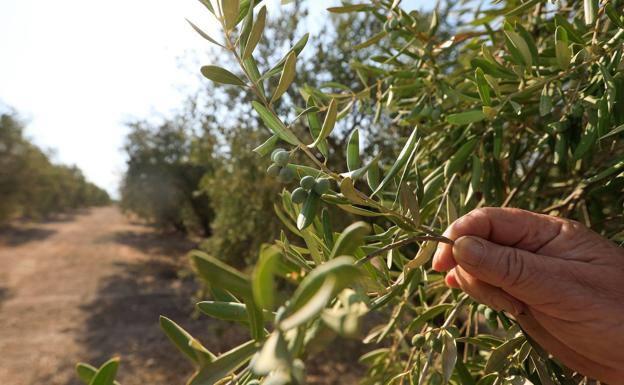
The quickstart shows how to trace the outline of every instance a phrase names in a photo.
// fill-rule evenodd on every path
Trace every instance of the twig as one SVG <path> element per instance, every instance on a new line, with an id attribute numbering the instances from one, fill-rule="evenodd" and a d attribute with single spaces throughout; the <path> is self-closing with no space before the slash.
<path id="1" fill-rule="evenodd" d="M 363 258 L 357 261 L 355 265 L 360 266 L 368 262 L 374 258 L 390 250 L 412 243 L 419 241 L 435 241 L 449 244 L 453 244 L 453 241 L 445 237 L 437 236 L 415 236 L 388 245 L 367 255 Z"/>

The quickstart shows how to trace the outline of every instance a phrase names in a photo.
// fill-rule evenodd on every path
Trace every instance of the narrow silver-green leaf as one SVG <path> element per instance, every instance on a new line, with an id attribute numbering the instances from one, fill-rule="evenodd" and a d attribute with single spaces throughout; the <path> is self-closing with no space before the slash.
<path id="1" fill-rule="evenodd" d="M 201 72 L 203 76 L 213 81 L 218 83 L 234 85 L 243 87 L 247 86 L 245 82 L 237 76 L 229 71 L 220 67 L 211 65 L 201 67 Z"/>
<path id="2" fill-rule="evenodd" d="M 75 368 L 77 375 L 80 379 L 85 385 L 89 385 L 91 381 L 96 374 L 98 369 L 86 363 L 78 363 Z M 114 381 L 113 384 L 116 385 L 120 385 L 118 381 Z"/>
<path id="3" fill-rule="evenodd" d="M 226 29 L 230 30 L 235 27 L 239 17 L 239 7 L 240 5 L 239 0 L 221 0 L 221 7 L 223 12 L 223 16 Z"/>
<path id="4" fill-rule="evenodd" d="M 320 196 L 312 191 L 306 199 L 298 216 L 297 221 L 297 226 L 298 230 L 302 230 L 311 225 L 317 213 L 320 202 Z"/>
<path id="5" fill-rule="evenodd" d="M 117 372 L 119 365 L 119 358 L 112 358 L 103 364 L 97 371 L 89 383 L 89 385 L 113 385 L 114 383 Z"/>
<path id="6" fill-rule="evenodd" d="M 251 283 L 248 277 L 242 273 L 219 260 L 207 254 L 197 250 L 190 252 L 190 257 L 192 262 L 200 276 L 213 286 L 224 289 L 239 297 L 247 299 L 252 297 Z"/>
<path id="7" fill-rule="evenodd" d="M 491 106 L 491 100 L 490 89 L 486 79 L 483 71 L 480 67 L 475 70 L 475 79 L 479 95 L 482 101 L 484 106 Z"/>
<path id="8" fill-rule="evenodd" d="M 185 19 L 196 32 L 205 39 L 212 43 L 217 45 L 221 47 L 223 47 L 223 45 L 218 42 L 202 30 L 188 19 Z"/>
<path id="9" fill-rule="evenodd" d="M 209 362 L 213 360 L 214 356 L 204 348 L 202 349 L 194 349 L 191 345 L 193 341 L 195 341 L 194 337 L 173 321 L 166 317 L 160 316 L 159 322 L 162 329 L 173 344 L 183 353 L 195 363 L 199 364 L 203 362 Z M 195 344 L 201 346 L 201 344 Z"/>
<path id="10" fill-rule="evenodd" d="M 556 59 L 558 64 L 561 69 L 567 69 L 570 63 L 572 55 L 572 52 L 569 46 L 568 35 L 566 29 L 561 26 L 557 26 L 555 33 L 555 49 Z"/>
<path id="11" fill-rule="evenodd" d="M 260 254 L 252 275 L 252 289 L 255 302 L 263 309 L 272 309 L 274 305 L 275 289 L 274 276 L 281 254 L 279 248 L 274 245 L 262 247 Z"/>
<path id="12" fill-rule="evenodd" d="M 265 156 L 271 153 L 275 148 L 280 138 L 276 134 L 272 135 L 272 136 L 259 146 L 252 150 L 254 152 L 261 156 Z"/>
<path id="13" fill-rule="evenodd" d="M 287 57 L 283 68 L 281 76 L 275 91 L 271 99 L 271 102 L 278 100 L 287 90 L 290 85 L 293 81 L 296 73 L 296 60 L 297 58 L 295 52 L 290 52 Z"/>
<path id="14" fill-rule="evenodd" d="M 446 119 L 448 123 L 456 125 L 465 125 L 478 122 L 484 120 L 486 117 L 482 110 L 471 110 L 463 112 L 449 115 L 448 115 Z"/>
<path id="15" fill-rule="evenodd" d="M 262 36 L 265 27 L 266 19 L 266 6 L 263 6 L 258 13 L 257 18 L 251 30 L 248 38 L 246 42 L 244 51 L 242 55 L 242 59 L 246 59 L 250 57 L 260 40 Z"/>
<path id="16" fill-rule="evenodd" d="M 349 171 L 353 171 L 359 168 L 361 164 L 359 149 L 359 130 L 357 128 L 353 130 L 348 139 L 347 150 L 347 166 Z"/>
<path id="17" fill-rule="evenodd" d="M 258 349 L 255 341 L 252 340 L 237 347 L 219 356 L 212 362 L 202 368 L 189 380 L 188 385 L 213 385 L 227 375 L 231 373 L 248 361 L 251 357 Z"/>
<path id="18" fill-rule="evenodd" d="M 300 143 L 296 136 L 292 133 L 276 115 L 259 102 L 253 101 L 252 104 L 254 108 L 258 113 L 265 124 L 274 134 L 278 136 L 283 140 L 291 144 L 296 145 Z"/>
<path id="19" fill-rule="evenodd" d="M 447 331 L 445 329 L 442 333 L 443 343 L 443 348 L 441 353 L 442 359 L 442 364 L 443 384 L 447 384 L 452 376 L 457 360 L 457 348 L 455 340 L 451 334 Z"/>
<path id="20" fill-rule="evenodd" d="M 507 358 L 514 353 L 516 349 L 520 348 L 525 341 L 524 336 L 519 336 L 508 341 L 493 350 L 486 364 L 484 371 L 487 374 L 500 371 L 505 368 L 506 364 L 508 364 Z"/>
<path id="21" fill-rule="evenodd" d="M 404 167 L 412 153 L 414 151 L 418 148 L 418 143 L 420 142 L 417 138 L 417 130 L 418 129 L 414 128 L 406 143 L 402 149 L 394 164 L 393 164 L 388 172 L 377 188 L 373 191 L 372 196 L 373 196 L 382 191 L 385 186 L 395 177 L 400 170 Z"/>
<path id="22" fill-rule="evenodd" d="M 321 130 L 318 136 L 312 144 L 308 145 L 309 148 L 314 148 L 331 133 L 335 125 L 337 117 L 337 103 L 335 99 L 332 99 L 329 104 Z"/>
<path id="23" fill-rule="evenodd" d="M 280 329 L 286 331 L 301 325 L 319 315 L 326 306 L 333 295 L 334 289 L 336 285 L 336 277 L 329 275 L 331 276 L 326 277 L 323 283 L 313 296 L 291 315 L 281 321 L 279 325 Z"/>
<path id="24" fill-rule="evenodd" d="M 364 244 L 364 237 L 370 233 L 371 227 L 365 222 L 359 221 L 350 225 L 343 231 L 335 242 L 334 246 L 330 255 L 329 259 L 333 259 L 339 256 L 345 255 L 352 256 L 358 248 Z"/>
<path id="25" fill-rule="evenodd" d="M 584 8 L 583 6 L 584 13 L 584 17 L 585 25 L 589 26 L 594 24 L 598 10 L 598 8 L 599 0 L 584 0 Z"/>
<path id="26" fill-rule="evenodd" d="M 444 170 L 444 175 L 448 178 L 465 166 L 467 160 L 470 156 L 474 150 L 479 141 L 478 138 L 472 138 L 465 142 L 450 159 L 446 162 Z"/>

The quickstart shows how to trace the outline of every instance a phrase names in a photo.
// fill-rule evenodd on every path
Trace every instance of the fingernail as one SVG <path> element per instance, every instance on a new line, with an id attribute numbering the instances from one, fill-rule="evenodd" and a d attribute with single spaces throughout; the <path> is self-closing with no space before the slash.
<path id="1" fill-rule="evenodd" d="M 456 258 L 470 265 L 479 265 L 480 261 L 483 256 L 485 249 L 485 247 L 482 242 L 477 239 L 473 237 L 462 237 L 455 241 L 453 248 L 453 253 Z"/>

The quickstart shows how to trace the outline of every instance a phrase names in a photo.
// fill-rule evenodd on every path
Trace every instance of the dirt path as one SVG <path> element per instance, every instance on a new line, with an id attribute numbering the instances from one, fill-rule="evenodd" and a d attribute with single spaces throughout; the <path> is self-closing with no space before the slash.
<path id="1" fill-rule="evenodd" d="M 193 368 L 170 345 L 158 327 L 158 314 L 167 315 L 209 340 L 211 345 L 229 340 L 229 345 L 237 341 L 237 337 L 223 338 L 223 325 L 211 323 L 210 331 L 206 331 L 206 320 L 191 321 L 193 285 L 192 279 L 177 279 L 181 258 L 193 245 L 179 237 L 161 235 L 148 227 L 129 222 L 115 207 L 93 209 L 65 220 L 34 225 L 20 225 L 0 232 L 0 385 L 77 384 L 73 371 L 75 363 L 83 360 L 98 364 L 115 354 L 122 357 L 120 380 L 126 385 L 139 384 L 181 384 Z"/>
<path id="2" fill-rule="evenodd" d="M 73 369 L 76 362 L 83 361 L 98 365 L 116 354 L 122 358 L 118 380 L 124 385 L 167 385 L 184 384 L 194 368 L 169 342 L 158 326 L 158 315 L 165 315 L 175 320 L 216 353 L 223 352 L 249 338 L 248 332 L 235 325 L 202 317 L 193 317 L 193 296 L 198 287 L 185 265 L 186 261 L 183 257 L 194 245 L 183 237 L 162 234 L 149 227 L 129 221 L 115 206 L 94 209 L 57 221 L 40 224 L 23 224 L 0 230 L 0 385 L 78 385 Z M 308 383 L 313 384 L 348 384 L 356 382 L 357 374 L 362 374 L 362 368 L 357 368 L 358 348 L 352 341 L 335 341 L 335 345 L 310 360 L 308 370 Z"/>

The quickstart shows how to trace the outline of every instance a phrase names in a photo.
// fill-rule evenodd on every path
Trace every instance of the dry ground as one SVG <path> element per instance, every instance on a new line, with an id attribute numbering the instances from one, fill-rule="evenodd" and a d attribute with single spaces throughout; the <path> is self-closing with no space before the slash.
<path id="1" fill-rule="evenodd" d="M 192 297 L 197 288 L 192 276 L 180 277 L 180 271 L 185 272 L 183 255 L 194 245 L 181 236 L 163 234 L 142 224 L 130 222 L 115 206 L 90 210 L 53 221 L 37 224 L 20 224 L 0 230 L 0 385 L 78 385 L 73 370 L 75 362 L 84 361 L 99 365 L 112 355 L 119 355 L 122 359 L 119 381 L 124 385 L 145 384 L 160 385 L 183 384 L 193 368 L 168 342 L 158 326 L 158 315 L 163 314 L 175 320 L 201 340 L 214 352 L 222 352 L 248 338 L 242 329 L 203 317 L 194 318 Z M 358 347 L 342 341 L 337 344 L 343 349 L 330 348 L 331 353 L 312 368 L 309 379 L 313 383 L 353 383 L 361 368 L 357 368 Z"/>

